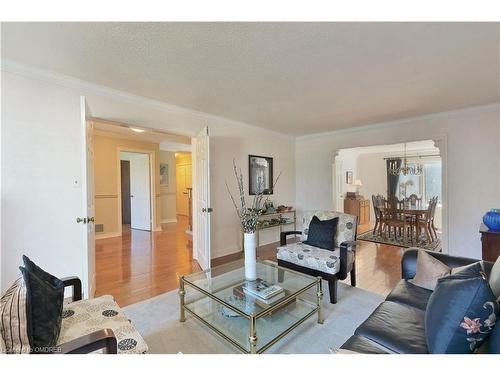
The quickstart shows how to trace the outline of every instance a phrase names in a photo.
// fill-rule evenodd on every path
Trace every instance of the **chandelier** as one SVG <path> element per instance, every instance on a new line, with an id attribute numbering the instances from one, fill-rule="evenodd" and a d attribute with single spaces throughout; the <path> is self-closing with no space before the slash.
<path id="1" fill-rule="evenodd" d="M 394 160 L 391 164 L 389 168 L 390 175 L 398 176 L 401 174 L 405 175 L 421 175 L 423 172 L 423 166 L 420 164 L 416 164 L 408 165 L 406 150 L 406 142 L 404 145 L 404 154 L 403 161 L 398 168 L 398 163 Z"/>

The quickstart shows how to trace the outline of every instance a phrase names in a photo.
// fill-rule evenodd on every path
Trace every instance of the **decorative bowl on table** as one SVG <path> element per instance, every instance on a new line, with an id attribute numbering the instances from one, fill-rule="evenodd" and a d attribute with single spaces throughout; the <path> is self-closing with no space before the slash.
<path id="1" fill-rule="evenodd" d="M 489 230 L 493 231 L 500 232 L 500 209 L 492 209 L 486 213 L 483 217 L 483 223 L 487 226 Z"/>

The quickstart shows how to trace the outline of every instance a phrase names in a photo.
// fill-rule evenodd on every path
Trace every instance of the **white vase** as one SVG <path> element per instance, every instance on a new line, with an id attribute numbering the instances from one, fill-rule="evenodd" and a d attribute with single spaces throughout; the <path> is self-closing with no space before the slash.
<path id="1" fill-rule="evenodd" d="M 256 280 L 257 276 L 256 275 L 256 233 L 244 233 L 244 250 L 245 262 L 244 260 L 245 268 L 245 279 L 251 281 Z"/>

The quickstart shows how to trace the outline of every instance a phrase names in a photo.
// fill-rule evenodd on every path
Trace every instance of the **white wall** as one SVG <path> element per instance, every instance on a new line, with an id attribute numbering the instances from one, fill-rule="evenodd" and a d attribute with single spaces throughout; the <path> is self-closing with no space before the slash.
<path id="1" fill-rule="evenodd" d="M 241 251 L 241 231 L 237 215 L 225 186 L 226 179 L 236 199 L 238 196 L 238 192 L 232 162 L 234 158 L 238 167 L 241 167 L 244 178 L 245 188 L 248 194 L 248 154 L 273 157 L 274 179 L 281 170 L 282 174 L 273 194 L 270 198 L 276 206 L 282 204 L 295 206 L 295 162 L 294 139 L 286 136 L 255 128 L 227 126 L 220 125 L 211 128 L 210 162 L 211 170 L 211 204 L 214 208 L 211 218 L 212 234 L 212 258 L 214 258 Z M 279 227 L 260 231 L 260 245 L 279 241 Z"/>
<path id="2" fill-rule="evenodd" d="M 357 159 L 357 175 L 363 185 L 360 189 L 360 194 L 371 201 L 371 196 L 374 195 L 381 194 L 387 197 L 387 175 L 385 157 L 387 157 L 387 153 L 384 154 L 378 153 L 360 154 Z M 372 212 L 371 214 L 373 219 Z"/>
<path id="3" fill-rule="evenodd" d="M 352 182 L 354 183 L 354 180 L 358 178 L 358 165 L 357 161 L 358 161 L 359 152 L 355 151 L 347 150 L 341 150 L 339 153 L 339 157 L 341 158 L 342 164 L 342 193 L 345 195 L 346 192 L 356 192 L 356 187 L 351 184 L 347 184 L 346 179 L 346 174 L 348 171 L 352 172 L 353 176 Z"/>
<path id="4" fill-rule="evenodd" d="M 80 180 L 82 171 L 80 121 L 80 95 L 74 91 L 36 80 L 23 78 L 3 71 L 2 78 L 2 113 L 1 166 L 2 180 L 1 205 L 2 227 L 1 250 L 2 254 L 1 289 L 6 290 L 20 272 L 18 268 L 22 263 L 21 255 L 25 254 L 47 271 L 61 277 L 73 275 L 83 277 L 84 255 L 82 244 L 84 225 L 76 223 L 76 218 L 82 214 L 82 192 L 80 186 L 74 186 L 74 180 Z"/>
<path id="5" fill-rule="evenodd" d="M 348 130 L 298 138 L 296 144 L 296 203 L 299 210 L 316 209 L 330 209 L 332 205 L 332 164 L 335 151 L 344 148 L 399 143 L 419 140 L 443 138 L 446 143 L 443 147 L 447 149 L 447 161 L 443 160 L 443 167 L 446 162 L 447 203 L 443 210 L 443 215 L 448 217 L 448 241 L 443 244 L 451 254 L 480 258 L 481 254 L 479 227 L 483 213 L 493 207 L 499 206 L 500 198 L 500 163 L 499 158 L 500 122 L 498 105 L 486 106 L 426 116 L 378 125 L 362 127 L 355 130 Z"/>
<path id="6" fill-rule="evenodd" d="M 72 274 L 82 277 L 83 269 L 82 226 L 74 220 L 82 214 L 81 188 L 71 186 L 75 178 L 79 179 L 82 172 L 79 95 L 85 95 L 90 108 L 91 115 L 192 136 L 196 135 L 204 126 L 209 126 L 211 137 L 211 204 L 214 210 L 212 214 L 212 258 L 240 251 L 241 245 L 239 223 L 224 185 L 226 179 L 235 188 L 232 170 L 232 158 L 243 168 L 244 176 L 248 175 L 248 154 L 254 154 L 274 157 L 274 172 L 284 171 L 272 199 L 275 203 L 295 206 L 295 161 L 294 138 L 253 126 L 143 98 L 48 72 L 17 65 L 2 65 L 2 209 L 2 264 L 1 287 L 5 289 L 17 275 L 22 253 L 26 253 L 50 272 L 62 277 Z M 261 244 L 279 241 L 278 230 L 269 229 L 262 233 Z"/>
<path id="7" fill-rule="evenodd" d="M 169 182 L 168 186 L 160 186 L 161 204 L 161 223 L 172 223 L 177 221 L 176 214 L 176 171 L 175 152 L 166 151 L 160 150 L 160 163 L 164 163 L 168 164 L 169 174 Z"/>

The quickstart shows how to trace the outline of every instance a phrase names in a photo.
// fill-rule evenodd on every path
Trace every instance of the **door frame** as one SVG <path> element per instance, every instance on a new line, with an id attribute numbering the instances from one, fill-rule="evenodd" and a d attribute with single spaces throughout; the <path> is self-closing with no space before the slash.
<path id="1" fill-rule="evenodd" d="M 82 273 L 83 291 L 85 298 L 93 298 L 96 288 L 95 248 L 95 227 L 94 223 L 95 211 L 95 179 L 94 175 L 95 157 L 90 162 L 91 167 L 89 171 L 89 165 L 88 142 L 90 137 L 92 140 L 92 150 L 93 148 L 93 128 L 94 124 L 92 120 L 85 96 L 80 96 L 80 121 L 82 168 L 81 180 L 82 198 L 82 211 L 83 215 L 87 220 L 91 214 L 93 219 L 88 221 L 82 226 L 83 251 L 82 268 Z M 89 212 L 89 204 L 91 207 L 91 212 Z M 79 182 L 75 181 L 76 185 Z"/>
<path id="2" fill-rule="evenodd" d="M 383 145 L 388 145 L 408 143 L 422 141 L 433 141 L 435 147 L 439 149 L 439 155 L 441 158 L 441 171 L 442 219 L 442 226 L 441 231 L 442 235 L 441 239 L 442 253 L 449 254 L 449 247 L 448 247 L 451 229 L 449 226 L 449 216 L 448 193 L 448 138 L 446 133 L 427 137 L 405 138 L 394 140 L 388 140 L 384 142 L 375 142 L 369 145 L 356 143 L 337 148 L 333 150 L 332 159 L 332 164 L 334 164 L 340 150 L 352 148 L 365 147 Z M 332 180 L 336 181 L 336 176 L 332 175 Z M 332 192 L 332 199 L 334 199 L 334 196 Z M 332 206 L 335 204 L 332 200 Z M 331 170 L 333 171 L 333 166 Z"/>
<path id="3" fill-rule="evenodd" d="M 152 150 L 136 148 L 124 146 L 118 146 L 116 151 L 117 155 L 117 176 L 118 196 L 117 198 L 119 203 L 117 206 L 118 228 L 118 233 L 122 234 L 122 218 L 121 201 L 122 197 L 121 182 L 121 161 L 120 152 L 128 152 L 145 154 L 149 155 L 150 179 L 150 211 L 151 215 L 150 219 L 151 223 L 151 232 L 161 230 L 161 227 L 156 227 L 156 189 L 154 176 L 156 160 L 155 159 L 155 151 Z"/>

